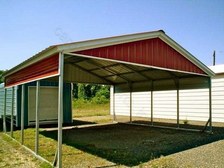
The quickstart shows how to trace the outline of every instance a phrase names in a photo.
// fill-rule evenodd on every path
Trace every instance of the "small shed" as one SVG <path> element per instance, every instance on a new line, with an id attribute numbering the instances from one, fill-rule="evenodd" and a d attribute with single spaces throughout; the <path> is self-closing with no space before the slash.
<path id="1" fill-rule="evenodd" d="M 40 125 L 47 124 L 52 124 L 57 123 L 58 115 L 57 116 L 58 96 L 58 82 L 41 81 L 40 86 Z M 4 115 L 4 103 L 6 99 L 6 117 L 7 121 L 10 121 L 12 112 L 12 100 L 14 102 L 13 111 L 13 122 L 14 126 L 19 127 L 21 126 L 21 97 L 22 99 L 21 90 L 21 86 L 16 86 L 9 88 L 5 89 L 4 84 L 0 84 L 0 116 Z M 25 102 L 23 103 L 24 107 L 24 126 L 30 126 L 35 125 L 35 111 L 36 95 L 35 97 L 36 84 L 34 81 L 29 83 L 25 84 Z M 64 108 L 63 123 L 67 124 L 72 123 L 72 105 L 71 84 L 65 83 L 64 86 L 64 100 L 63 98 L 65 104 Z M 15 97 L 12 99 L 12 95 Z M 12 92 L 14 88 L 14 93 Z"/>

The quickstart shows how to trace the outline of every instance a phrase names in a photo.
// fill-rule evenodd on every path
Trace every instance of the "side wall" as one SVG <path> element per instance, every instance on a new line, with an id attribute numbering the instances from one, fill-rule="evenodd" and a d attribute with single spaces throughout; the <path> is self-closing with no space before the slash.
<path id="1" fill-rule="evenodd" d="M 187 89 L 185 90 L 180 90 L 179 93 L 180 105 L 179 103 L 180 111 L 180 120 L 188 120 L 207 121 L 209 117 L 209 89 Z M 177 118 L 177 93 L 176 89 L 171 91 L 153 91 L 153 114 L 154 118 L 158 118 L 175 119 Z M 224 122 L 224 75 L 218 75 L 212 79 L 212 116 L 213 122 Z M 142 117 L 149 117 L 150 119 L 151 113 L 151 91 L 145 92 L 132 92 L 132 115 Z M 116 115 L 120 115 L 129 116 L 130 110 L 130 92 L 124 93 L 115 93 L 115 109 Z M 110 108 L 113 109 L 113 107 Z M 111 112 L 112 115 L 112 109 Z"/>
<path id="2" fill-rule="evenodd" d="M 6 117 L 10 117 L 11 116 L 12 98 L 12 88 L 8 88 L 7 90 L 6 101 Z M 5 91 L 4 84 L 1 84 L 0 89 L 0 117 L 4 114 L 4 110 L 5 98 L 4 100 L 5 96 Z M 15 121 L 16 121 L 15 117 L 16 117 L 17 112 L 16 108 L 17 110 L 16 105 L 16 95 L 17 87 L 14 87 L 15 91 L 14 89 L 14 97 L 13 102 L 14 100 L 14 106 L 13 113 Z"/>
<path id="3" fill-rule="evenodd" d="M 72 121 L 72 117 L 71 100 L 71 84 L 69 83 L 65 83 L 64 86 L 64 96 L 63 101 L 64 99 L 64 105 L 63 107 L 64 111 L 63 122 L 66 123 L 71 123 Z M 24 115 L 25 119 L 25 124 L 23 125 L 27 126 L 31 124 L 29 123 L 28 122 L 28 87 L 31 86 L 35 86 L 36 84 L 36 82 L 32 82 L 32 83 L 25 84 L 25 100 L 24 107 L 25 111 Z M 20 126 L 20 122 L 21 106 L 21 86 L 18 87 L 17 102 L 17 107 L 18 115 L 17 119 L 18 125 L 16 126 Z M 43 86 L 54 86 L 52 87 L 58 86 L 58 84 L 57 82 L 53 82 L 41 81 L 40 85 Z M 58 111 L 55 111 L 55 113 L 58 113 Z"/>

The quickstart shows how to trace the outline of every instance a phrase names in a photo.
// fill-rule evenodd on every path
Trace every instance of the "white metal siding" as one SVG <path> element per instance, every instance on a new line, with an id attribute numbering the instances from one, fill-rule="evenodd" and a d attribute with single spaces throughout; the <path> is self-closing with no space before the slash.
<path id="1" fill-rule="evenodd" d="M 116 115 L 129 115 L 130 113 L 130 94 L 128 93 L 116 93 L 115 96 L 115 111 Z"/>
<path id="2" fill-rule="evenodd" d="M 179 101 L 180 99 L 179 105 L 180 111 L 179 116 L 181 120 L 188 120 L 207 121 L 209 117 L 209 89 L 192 89 L 188 90 L 179 90 Z M 154 118 L 158 118 L 177 119 L 177 90 L 171 91 L 153 91 L 153 114 Z M 224 75 L 216 75 L 216 77 L 212 79 L 212 118 L 213 122 L 224 122 Z M 150 117 L 151 113 L 151 92 L 132 92 L 132 115 L 135 116 L 146 117 Z M 116 115 L 124 115 L 129 116 L 130 112 L 130 93 L 115 93 L 115 109 Z"/>
<path id="3" fill-rule="evenodd" d="M 40 117 L 39 115 L 40 122 L 48 122 L 52 121 L 57 120 L 58 116 L 57 114 L 58 106 L 58 87 L 48 86 L 41 86 L 40 89 L 40 98 L 39 96 L 40 102 L 40 109 L 39 107 Z M 35 87 L 32 86 L 28 87 L 28 119 L 29 125 L 35 122 L 35 118 L 36 118 L 35 114 L 36 106 L 36 87 Z"/>
<path id="4" fill-rule="evenodd" d="M 12 88 L 8 88 L 7 90 L 6 101 L 6 115 L 11 115 L 12 95 Z M 4 102 L 5 96 L 5 91 L 4 87 L 1 87 L 0 90 L 0 116 L 4 114 L 4 105 L 5 103 L 4 104 L 5 100 Z M 14 108 L 13 115 L 15 116 L 17 112 L 16 109 L 16 88 L 15 86 L 14 96 L 14 100 L 13 98 L 14 104 Z"/>
<path id="5" fill-rule="evenodd" d="M 216 77 L 212 79 L 212 99 L 213 115 L 213 121 L 222 122 L 224 122 L 224 75 L 217 75 Z"/>
<path id="6" fill-rule="evenodd" d="M 175 91 L 156 91 L 154 92 L 153 93 L 153 117 L 156 118 L 165 118 L 176 119 L 177 103 L 177 92 Z"/>
<path id="7" fill-rule="evenodd" d="M 0 88 L 0 117 L 3 115 L 4 111 L 4 96 L 5 92 L 4 94 L 4 88 L 2 88 L 4 87 Z"/>
<path id="8" fill-rule="evenodd" d="M 132 116 L 138 116 L 147 117 L 151 117 L 151 93 L 149 92 L 133 92 L 132 95 Z M 142 95 L 144 95 L 144 99 L 143 100 Z"/>

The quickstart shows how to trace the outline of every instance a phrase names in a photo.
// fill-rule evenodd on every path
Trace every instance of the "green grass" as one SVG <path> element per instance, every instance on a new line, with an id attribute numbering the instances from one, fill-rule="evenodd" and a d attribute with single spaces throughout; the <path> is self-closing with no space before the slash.
<path id="1" fill-rule="evenodd" d="M 80 99 L 73 101 L 73 118 L 81 117 L 98 116 L 102 116 L 109 115 L 110 102 L 109 104 L 109 102 L 102 104 L 98 104 L 91 101 L 84 100 Z"/>
<path id="2" fill-rule="evenodd" d="M 48 164 L 48 163 L 40 161 L 27 151 L 23 148 L 22 148 L 20 144 L 15 141 L 13 141 L 13 139 L 4 134 L 0 132 L 0 142 L 1 140 L 0 147 L 0 167 L 32 167 L 49 168 L 52 166 Z"/>

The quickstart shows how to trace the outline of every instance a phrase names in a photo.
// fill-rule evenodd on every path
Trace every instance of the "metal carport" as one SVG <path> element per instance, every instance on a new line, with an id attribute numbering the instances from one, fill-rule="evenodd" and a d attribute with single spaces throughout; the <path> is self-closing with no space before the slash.
<path id="1" fill-rule="evenodd" d="M 36 137 L 35 152 L 38 156 L 38 146 L 39 139 L 38 133 L 39 129 L 38 108 L 38 100 L 40 80 L 46 79 L 59 82 L 58 107 L 58 148 L 57 153 L 58 167 L 62 167 L 62 139 L 63 93 L 63 83 L 66 82 L 92 83 L 113 85 L 113 92 L 130 92 L 130 123 L 132 120 L 132 115 L 131 100 L 132 92 L 139 91 L 151 91 L 151 96 L 153 97 L 153 91 L 162 90 L 177 90 L 177 126 L 179 126 L 179 90 L 191 88 L 209 88 L 209 114 L 210 132 L 212 127 L 211 94 L 211 77 L 215 74 L 197 59 L 168 36 L 161 30 L 157 31 L 134 34 L 99 39 L 65 44 L 51 46 L 13 68 L 4 74 L 4 79 L 6 88 L 18 85 L 22 85 L 23 89 L 24 84 L 33 81 L 37 81 L 36 97 Z M 25 125 L 21 124 L 21 144 L 23 144 L 24 138 L 23 130 Z M 151 100 L 151 121 L 153 124 L 153 99 Z M 23 123 L 23 113 L 24 109 L 21 109 L 21 123 Z M 3 127 L 6 132 L 5 116 L 4 116 Z M 116 120 L 114 111 L 114 120 Z"/>

